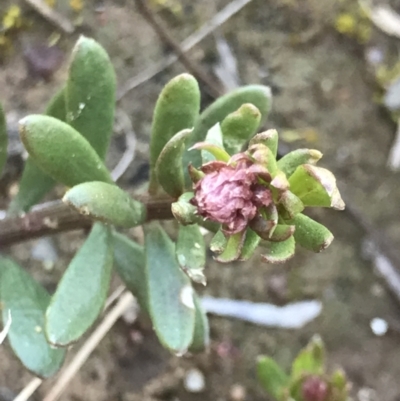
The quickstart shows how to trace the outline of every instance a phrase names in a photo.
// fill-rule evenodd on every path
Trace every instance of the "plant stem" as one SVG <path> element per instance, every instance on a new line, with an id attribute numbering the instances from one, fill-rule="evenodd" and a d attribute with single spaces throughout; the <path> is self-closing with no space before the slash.
<path id="1" fill-rule="evenodd" d="M 0 220 L 0 249 L 17 243 L 66 231 L 88 228 L 92 225 L 93 221 L 73 210 L 61 201 L 53 201 L 36 206 L 31 212 L 18 216 L 11 216 L 4 219 Z M 152 198 L 145 196 L 137 199 L 146 204 L 147 212 L 147 220 L 163 220 L 172 219 L 171 205 L 174 200 L 171 198 Z"/>

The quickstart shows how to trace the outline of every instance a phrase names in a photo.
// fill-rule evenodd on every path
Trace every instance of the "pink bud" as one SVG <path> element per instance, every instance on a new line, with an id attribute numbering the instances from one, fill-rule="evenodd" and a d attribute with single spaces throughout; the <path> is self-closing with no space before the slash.
<path id="1" fill-rule="evenodd" d="M 194 185 L 195 197 L 191 200 L 192 204 L 196 206 L 200 215 L 211 220 L 223 224 L 224 231 L 228 234 L 234 234 L 243 231 L 251 220 L 256 216 L 258 207 L 267 206 L 272 202 L 272 195 L 269 189 L 259 183 L 257 172 L 249 161 L 245 161 L 239 162 L 234 166 L 219 161 L 207 163 L 201 170 L 207 174 Z"/>
<path id="2" fill-rule="evenodd" d="M 320 377 L 314 376 L 309 376 L 304 382 L 302 386 L 302 394 L 304 401 L 326 401 L 328 394 L 328 386 L 326 382 Z"/>

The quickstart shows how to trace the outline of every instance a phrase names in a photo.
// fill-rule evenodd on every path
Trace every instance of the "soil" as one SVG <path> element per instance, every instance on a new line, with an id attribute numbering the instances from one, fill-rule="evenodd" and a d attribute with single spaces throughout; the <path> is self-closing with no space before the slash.
<path id="1" fill-rule="evenodd" d="M 320 210 L 312 216 L 327 225 L 335 235 L 334 243 L 320 255 L 300 250 L 290 262 L 278 267 L 262 264 L 256 255 L 249 263 L 220 266 L 210 259 L 207 269 L 208 286 L 198 291 L 211 296 L 284 304 L 288 301 L 319 298 L 324 304 L 322 315 L 301 330 L 268 329 L 236 320 L 210 317 L 212 345 L 209 354 L 178 358 L 163 350 L 148 325 L 141 321 L 131 325 L 119 320 L 76 376 L 62 397 L 63 401 L 140 400 L 236 400 L 259 401 L 268 399 L 257 383 L 255 376 L 255 359 L 260 354 L 270 354 L 285 367 L 316 332 L 321 335 L 329 352 L 329 366 L 342 366 L 353 384 L 352 395 L 360 401 L 400 401 L 400 339 L 399 304 L 361 253 L 364 234 L 347 213 Z M 228 42 L 238 62 L 239 76 L 242 84 L 259 83 L 271 85 L 274 96 L 273 111 L 265 126 L 287 134 L 289 130 L 297 130 L 298 140 L 284 143 L 285 148 L 310 147 L 319 149 L 325 154 L 321 164 L 334 172 L 347 203 L 359 209 L 375 228 L 387 236 L 387 246 L 397 253 L 400 239 L 399 219 L 400 176 L 387 168 L 386 164 L 396 127 L 389 113 L 376 100 L 380 90 L 366 56 L 372 48 L 393 57 L 397 56 L 398 42 L 373 28 L 368 43 L 361 43 L 351 36 L 339 34 L 334 25 L 341 12 L 354 13 L 356 2 L 349 0 L 254 0 L 218 30 Z M 14 152 L 1 182 L 0 205 L 4 208 L 12 195 L 21 169 L 21 151 L 12 121 L 25 114 L 42 112 L 45 104 L 65 79 L 65 65 L 47 82 L 35 79 L 28 73 L 23 57 L 23 48 L 36 43 L 45 43 L 56 30 L 21 1 L 1 0 L 0 14 L 11 4 L 19 4 L 31 26 L 15 36 L 12 53 L 3 58 L 0 70 L 0 96 L 9 117 Z M 91 2 L 87 2 L 77 34 L 61 36 L 59 45 L 67 56 L 80 32 L 94 37 L 108 50 L 116 69 L 120 87 L 130 78 L 164 57 L 169 51 L 137 11 L 132 0 L 107 1 L 105 14 L 100 18 Z M 185 69 L 177 63 L 126 95 L 118 106 L 131 120 L 139 143 L 137 156 L 121 181 L 125 188 L 135 187 L 146 179 L 147 142 L 153 106 L 159 92 L 166 82 Z M 229 1 L 209 1 L 171 0 L 158 10 L 174 36 L 179 42 L 208 20 Z M 14 258 L 29 269 L 49 290 L 53 290 L 58 278 L 84 237 L 83 233 L 74 232 L 57 236 L 54 240 L 59 257 L 50 271 L 31 257 L 35 241 L 14 246 L 9 250 Z M 22 368 L 7 346 L 0 346 L 0 399 L 10 399 L 26 385 L 32 376 Z M 211 74 L 217 59 L 215 38 L 210 36 L 187 55 Z M 189 393 L 183 386 L 183 376 L 194 366 L 205 375 L 205 390 L 198 394 Z M 392 327 L 385 336 L 377 337 L 370 330 L 370 320 L 377 317 L 387 320 Z M 117 136 L 113 142 L 108 162 L 113 167 L 124 150 L 123 140 Z M 50 379 L 31 398 L 40 401 L 52 385 Z M 58 0 L 59 10 L 71 18 L 75 18 L 66 1 Z M 400 13 L 400 1 L 391 5 Z M 211 99 L 205 94 L 204 106 Z"/>

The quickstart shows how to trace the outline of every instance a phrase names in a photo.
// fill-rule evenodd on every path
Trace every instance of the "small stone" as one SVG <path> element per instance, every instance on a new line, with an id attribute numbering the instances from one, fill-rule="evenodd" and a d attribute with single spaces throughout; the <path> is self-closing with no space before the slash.
<path id="1" fill-rule="evenodd" d="M 205 378 L 203 374 L 200 370 L 194 368 L 189 370 L 184 378 L 184 386 L 187 391 L 191 393 L 199 393 L 205 390 Z"/>
<path id="2" fill-rule="evenodd" d="M 238 384 L 235 384 L 231 387 L 230 392 L 230 399 L 233 401 L 244 401 L 246 398 L 246 390 L 242 385 Z"/>
<path id="3" fill-rule="evenodd" d="M 388 323 L 383 319 L 379 318 L 375 318 L 371 320 L 370 325 L 372 332 L 377 336 L 382 336 L 386 334 L 388 330 Z"/>

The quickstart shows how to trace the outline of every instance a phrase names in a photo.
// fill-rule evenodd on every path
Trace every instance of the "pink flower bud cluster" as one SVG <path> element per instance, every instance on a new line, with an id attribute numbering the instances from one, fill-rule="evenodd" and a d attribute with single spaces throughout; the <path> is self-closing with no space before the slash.
<path id="1" fill-rule="evenodd" d="M 248 225 L 251 220 L 255 218 L 260 207 L 267 206 L 272 203 L 272 193 L 267 187 L 263 185 L 260 179 L 264 174 L 268 174 L 261 166 L 254 164 L 246 157 L 241 158 L 236 155 L 235 159 L 235 163 L 230 164 L 219 161 L 210 162 L 202 166 L 202 170 L 206 175 L 195 184 L 195 195 L 191 202 L 197 207 L 199 214 L 205 218 L 222 224 L 223 231 L 227 234 L 234 234 L 243 231 Z"/>

